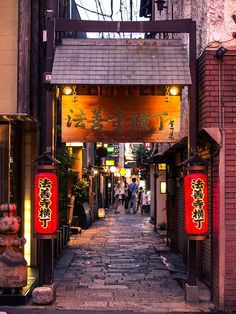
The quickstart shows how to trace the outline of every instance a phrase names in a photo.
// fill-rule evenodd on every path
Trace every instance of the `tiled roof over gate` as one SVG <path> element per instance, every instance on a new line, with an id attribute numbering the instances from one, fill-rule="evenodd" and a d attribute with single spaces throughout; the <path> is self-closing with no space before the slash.
<path id="1" fill-rule="evenodd" d="M 140 40 L 108 39 L 104 40 L 100 39 L 65 39 L 60 46 L 56 47 L 51 80 L 51 84 L 69 84 L 92 85 L 164 85 L 169 84 L 190 85 L 191 81 L 187 49 L 179 40 Z"/>

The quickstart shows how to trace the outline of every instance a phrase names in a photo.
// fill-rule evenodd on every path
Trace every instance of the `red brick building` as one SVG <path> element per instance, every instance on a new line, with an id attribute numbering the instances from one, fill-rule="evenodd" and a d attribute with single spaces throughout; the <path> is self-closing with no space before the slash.
<path id="1" fill-rule="evenodd" d="M 198 81 L 197 117 L 198 121 L 197 148 L 198 154 L 208 162 L 207 171 L 208 181 L 209 231 L 208 239 L 197 242 L 198 277 L 207 284 L 211 291 L 213 302 L 217 308 L 227 311 L 234 311 L 236 307 L 236 238 L 235 234 L 236 228 L 236 163 L 235 159 L 236 147 L 236 109 L 234 105 L 236 98 L 236 50 L 235 39 L 228 42 L 220 44 L 215 47 L 207 48 L 198 59 L 197 67 Z M 167 200 L 169 229 L 172 249 L 182 256 L 187 264 L 187 238 L 184 231 L 184 216 L 183 177 L 182 162 L 187 159 L 187 148 L 184 142 L 175 145 L 163 154 L 168 157 L 170 168 L 168 175 L 170 179 L 175 180 L 175 188 L 174 195 L 168 195 Z M 223 46 L 228 50 L 218 57 L 218 49 Z"/>
<path id="2" fill-rule="evenodd" d="M 221 57 L 217 57 L 216 51 L 219 48 L 206 50 L 199 59 L 198 65 L 199 73 L 199 130 L 206 128 L 217 143 L 216 147 L 211 153 L 211 167 L 210 171 L 211 179 L 211 225 L 212 247 L 212 291 L 213 301 L 217 300 L 220 307 L 223 303 L 225 310 L 235 310 L 236 306 L 236 291 L 235 287 L 236 279 L 236 239 L 235 235 L 236 225 L 236 215 L 235 211 L 236 207 L 235 195 L 236 189 L 236 164 L 235 160 L 236 146 L 236 142 L 235 138 L 236 132 L 236 109 L 234 105 L 236 100 L 236 48 L 234 39 L 231 43 L 227 45 L 228 51 Z M 227 46 L 223 42 L 222 46 Z"/>

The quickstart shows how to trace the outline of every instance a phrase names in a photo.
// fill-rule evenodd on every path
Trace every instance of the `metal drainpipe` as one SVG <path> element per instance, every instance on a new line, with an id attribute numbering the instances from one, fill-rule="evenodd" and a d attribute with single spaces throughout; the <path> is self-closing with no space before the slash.
<path id="1" fill-rule="evenodd" d="M 156 181 L 158 177 L 157 171 L 156 164 L 154 164 L 154 218 L 153 216 L 154 220 L 154 230 L 156 233 L 157 227 L 157 190 L 156 192 L 157 187 L 157 183 Z"/>
<path id="2" fill-rule="evenodd" d="M 189 126 L 188 147 L 188 157 L 189 157 L 196 152 L 197 133 L 196 114 L 197 114 L 196 109 L 196 47 L 196 23 L 192 21 L 190 28 L 189 37 L 189 46 L 190 50 L 189 55 L 190 70 L 191 74 L 192 84 L 190 87 L 189 106 Z M 197 277 L 197 241 L 193 240 L 188 240 L 188 284 L 191 286 L 196 286 L 197 282 L 196 275 Z"/>
<path id="3" fill-rule="evenodd" d="M 7 200 L 8 204 L 12 203 L 11 202 L 11 131 L 12 129 L 11 120 L 9 121 L 8 130 L 8 179 Z"/>
<path id="4" fill-rule="evenodd" d="M 219 68 L 218 77 L 219 75 L 219 103 L 218 107 L 219 113 L 219 127 L 221 134 L 220 152 L 219 159 L 219 184 L 221 193 L 220 200 L 220 208 L 219 231 L 219 271 L 220 269 L 219 276 L 219 308 L 224 311 L 224 303 L 225 289 L 224 280 L 225 258 L 225 224 L 224 226 L 225 218 L 225 203 L 226 199 L 225 192 L 225 144 L 224 119 L 224 104 L 223 100 L 224 80 L 224 59 L 225 55 L 218 60 Z M 230 55 L 235 55 L 234 53 Z"/>

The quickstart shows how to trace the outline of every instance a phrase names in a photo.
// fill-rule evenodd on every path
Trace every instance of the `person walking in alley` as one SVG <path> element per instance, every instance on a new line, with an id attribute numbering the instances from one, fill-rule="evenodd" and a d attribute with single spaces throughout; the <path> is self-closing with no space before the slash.
<path id="1" fill-rule="evenodd" d="M 123 195 L 122 191 L 121 184 L 118 182 L 114 189 L 114 193 L 115 201 L 114 205 L 115 213 L 119 213 L 118 209 L 121 204 L 122 206 L 122 193 Z"/>
<path id="2" fill-rule="evenodd" d="M 133 214 L 136 212 L 137 198 L 138 184 L 136 183 L 136 179 L 137 178 L 133 177 L 131 182 L 128 187 L 129 201 L 129 211 L 132 215 Z"/>
<path id="3" fill-rule="evenodd" d="M 143 187 L 140 187 L 138 191 L 137 202 L 137 213 L 139 209 L 139 207 L 142 213 L 143 194 Z"/>
<path id="4" fill-rule="evenodd" d="M 125 179 L 123 178 L 120 179 L 120 184 L 122 196 L 122 206 L 124 204 L 125 194 Z"/>
<path id="5" fill-rule="evenodd" d="M 123 199 L 124 208 L 126 213 L 129 213 L 128 209 L 129 205 L 129 201 L 128 192 L 129 187 L 127 182 L 128 181 L 124 180 L 124 201 Z"/>

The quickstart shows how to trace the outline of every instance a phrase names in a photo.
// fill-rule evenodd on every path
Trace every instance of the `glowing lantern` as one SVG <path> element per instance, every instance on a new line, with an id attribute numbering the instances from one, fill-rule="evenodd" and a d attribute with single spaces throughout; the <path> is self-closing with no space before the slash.
<path id="1" fill-rule="evenodd" d="M 34 230 L 36 234 L 43 235 L 51 235 L 55 234 L 58 228 L 58 209 L 57 211 L 58 206 L 57 201 L 58 203 L 58 182 L 56 174 L 47 172 L 43 172 L 36 174 L 35 178 L 34 197 Z"/>
<path id="2" fill-rule="evenodd" d="M 123 167 L 120 171 L 120 175 L 123 176 L 127 175 L 126 174 L 126 169 L 124 168 Z"/>
<path id="3" fill-rule="evenodd" d="M 103 208 L 98 208 L 98 218 L 105 218 L 105 209 Z"/>
<path id="4" fill-rule="evenodd" d="M 194 235 L 202 235 L 208 233 L 208 198 L 207 179 L 205 175 L 201 173 L 193 173 L 191 174 L 187 174 L 184 178 L 185 205 L 185 230 L 187 234 Z"/>

